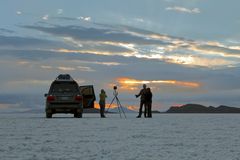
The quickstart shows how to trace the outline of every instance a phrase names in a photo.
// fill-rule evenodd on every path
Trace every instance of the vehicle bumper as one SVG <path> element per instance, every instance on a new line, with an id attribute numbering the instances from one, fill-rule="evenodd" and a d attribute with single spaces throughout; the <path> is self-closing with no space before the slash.
<path id="1" fill-rule="evenodd" d="M 69 103 L 64 104 L 60 103 L 62 104 L 49 104 L 47 105 L 45 111 L 46 109 L 46 113 L 53 113 L 51 114 L 58 113 L 76 113 L 74 112 L 82 113 L 83 111 L 82 105 Z"/>

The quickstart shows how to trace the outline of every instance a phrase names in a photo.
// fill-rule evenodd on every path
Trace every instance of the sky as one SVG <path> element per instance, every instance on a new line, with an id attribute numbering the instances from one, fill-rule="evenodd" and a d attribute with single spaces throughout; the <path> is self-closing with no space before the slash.
<path id="1" fill-rule="evenodd" d="M 239 8 L 240 2 L 236 0 L 221 1 L 207 0 L 126 0 L 119 1 L 113 0 L 56 0 L 2 0 L 0 7 L 0 71 L 1 75 L 0 82 L 1 95 L 23 94 L 40 95 L 47 93 L 51 83 L 59 74 L 68 73 L 81 85 L 94 84 L 96 95 L 103 87 L 109 96 L 108 101 L 112 99 L 113 86 L 117 85 L 120 99 L 125 106 L 138 106 L 139 100 L 134 97 L 139 91 L 144 83 L 153 90 L 153 109 L 158 110 L 166 110 L 171 106 L 176 106 L 188 103 L 199 103 L 205 105 L 227 105 L 240 107 L 240 85 L 239 81 L 240 75 L 240 13 Z M 0 108 L 9 108 L 9 104 L 0 101 Z"/>

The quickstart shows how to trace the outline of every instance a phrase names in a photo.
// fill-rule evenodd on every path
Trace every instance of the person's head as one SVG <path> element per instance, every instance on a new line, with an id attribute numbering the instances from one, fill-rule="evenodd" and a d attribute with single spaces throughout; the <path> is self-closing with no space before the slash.
<path id="1" fill-rule="evenodd" d="M 151 92 L 151 89 L 149 88 L 147 88 L 147 92 Z"/>
<path id="2" fill-rule="evenodd" d="M 105 93 L 104 89 L 101 89 L 101 93 Z"/>
<path id="3" fill-rule="evenodd" d="M 143 84 L 143 87 L 145 90 L 147 86 L 145 85 L 147 84 Z"/>

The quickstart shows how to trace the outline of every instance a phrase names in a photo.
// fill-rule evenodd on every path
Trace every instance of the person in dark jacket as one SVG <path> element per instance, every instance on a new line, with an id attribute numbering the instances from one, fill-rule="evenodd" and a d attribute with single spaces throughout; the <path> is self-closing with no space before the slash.
<path id="1" fill-rule="evenodd" d="M 143 84 L 143 89 L 140 89 L 142 90 L 138 93 L 140 94 L 135 95 L 137 99 L 140 95 L 141 97 L 140 98 L 140 102 L 139 115 L 138 114 L 137 118 L 141 118 L 143 105 L 144 105 L 145 110 L 144 113 L 144 117 L 148 116 L 145 114 L 147 114 L 146 105 L 145 97 L 146 91 L 146 84 Z"/>
<path id="2" fill-rule="evenodd" d="M 104 90 L 102 89 L 100 94 L 99 95 L 100 101 L 99 99 L 100 110 L 100 114 L 101 118 L 106 118 L 104 114 L 105 110 L 105 101 L 107 97 L 107 96 Z"/>
<path id="3" fill-rule="evenodd" d="M 152 93 L 150 88 L 147 88 L 146 91 L 145 97 L 146 103 L 147 113 L 148 115 L 147 116 L 148 118 L 152 118 Z"/>

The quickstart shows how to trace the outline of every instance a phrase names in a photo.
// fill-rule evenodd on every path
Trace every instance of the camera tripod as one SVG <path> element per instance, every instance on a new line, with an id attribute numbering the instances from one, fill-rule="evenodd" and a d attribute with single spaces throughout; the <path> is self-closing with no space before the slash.
<path id="1" fill-rule="evenodd" d="M 108 105 L 107 113 L 109 109 L 110 108 L 114 101 L 115 99 L 116 101 L 116 102 L 119 114 L 120 114 L 120 118 L 122 118 L 122 113 L 126 119 L 126 116 L 123 108 L 120 102 L 120 101 L 117 96 L 118 96 L 117 88 L 115 86 L 114 88 L 114 92 L 113 93 L 114 97 L 111 102 L 109 106 Z"/>

